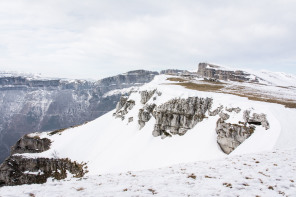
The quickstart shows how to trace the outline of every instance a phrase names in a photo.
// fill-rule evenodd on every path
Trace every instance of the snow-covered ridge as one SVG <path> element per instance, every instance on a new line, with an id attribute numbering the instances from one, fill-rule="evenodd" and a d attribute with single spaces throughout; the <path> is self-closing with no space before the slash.
<path id="1" fill-rule="evenodd" d="M 132 170 L 141 170 L 155 168 L 179 163 L 222 158 L 227 157 L 221 150 L 217 143 L 217 134 L 215 129 L 218 116 L 211 116 L 199 123 L 182 136 L 177 135 L 163 140 L 152 136 L 155 119 L 151 118 L 140 131 L 137 119 L 139 110 L 145 105 L 140 103 L 141 97 L 140 92 L 134 92 L 129 97 L 130 100 L 134 100 L 136 104 L 126 115 L 125 120 L 115 119 L 112 114 L 116 111 L 113 111 L 85 125 L 78 127 L 66 130 L 56 135 L 48 135 L 48 133 L 37 134 L 42 138 L 45 137 L 51 140 L 52 144 L 50 150 L 40 153 L 25 153 L 20 155 L 31 158 L 46 157 L 50 159 L 55 151 L 60 158 L 69 158 L 72 160 L 80 162 L 88 162 L 89 172 L 91 174 L 115 172 L 122 172 Z M 150 99 L 147 104 L 151 103 L 162 104 L 173 98 L 185 98 L 197 96 L 203 98 L 209 97 L 213 99 L 213 107 L 223 105 L 229 107 L 239 107 L 243 110 L 250 109 L 255 112 L 265 113 L 270 124 L 270 129 L 268 130 L 261 126 L 257 127 L 254 133 L 247 139 L 234 151 L 229 155 L 251 153 L 271 150 L 275 147 L 296 147 L 292 136 L 296 137 L 292 131 L 296 126 L 293 118 L 296 114 L 295 109 L 288 109 L 281 105 L 252 101 L 238 96 L 207 92 L 203 92 L 185 89 L 184 87 L 173 85 L 165 85 L 166 79 L 171 76 L 159 75 L 152 82 L 140 88 L 140 90 L 152 90 L 156 89 L 163 94 L 155 99 L 157 100 Z M 228 121 L 237 123 L 237 121 L 243 118 L 242 112 L 238 113 L 232 112 Z M 129 122 L 129 117 L 133 117 L 135 121 Z"/>

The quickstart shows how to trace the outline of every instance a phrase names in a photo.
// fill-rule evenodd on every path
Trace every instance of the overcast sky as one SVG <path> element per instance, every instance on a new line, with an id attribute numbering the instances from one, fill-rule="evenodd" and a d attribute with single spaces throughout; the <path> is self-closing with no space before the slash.
<path id="1" fill-rule="evenodd" d="M 175 68 L 192 70 L 197 69 L 198 62 L 207 62 L 240 68 L 265 69 L 275 71 L 281 71 L 296 74 L 296 0 L 258 0 L 254 1 L 246 0 L 178 0 L 95 0 L 0 0 L 0 70 L 8 70 L 24 72 L 42 73 L 46 76 L 52 76 L 78 78 L 91 78 L 96 79 L 136 69 L 159 70 L 167 68 Z"/>

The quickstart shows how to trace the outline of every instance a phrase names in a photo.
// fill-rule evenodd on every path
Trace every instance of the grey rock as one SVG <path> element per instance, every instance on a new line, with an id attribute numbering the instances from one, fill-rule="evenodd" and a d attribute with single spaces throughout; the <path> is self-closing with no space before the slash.
<path id="1" fill-rule="evenodd" d="M 4 161 L 0 166 L 0 186 L 9 186 L 27 184 L 34 184 L 39 183 L 37 184 L 45 183 L 49 177 L 54 178 L 58 180 L 65 179 L 67 176 L 67 171 L 74 175 L 76 178 L 82 177 L 87 173 L 86 164 L 82 163 L 73 162 L 68 159 L 60 159 L 38 158 L 26 158 L 19 156 L 11 156 Z"/>
<path id="2" fill-rule="evenodd" d="M 245 110 L 243 113 L 243 118 L 245 123 L 247 123 L 249 121 L 250 115 L 250 111 L 249 110 Z"/>
<path id="3" fill-rule="evenodd" d="M 242 143 L 254 133 L 255 128 L 251 126 L 247 127 L 243 125 L 232 124 L 230 123 L 225 123 L 223 119 L 220 118 L 217 122 L 216 130 L 217 136 L 217 142 L 224 153 L 229 154 L 234 150 Z"/>
<path id="4" fill-rule="evenodd" d="M 125 115 L 134 107 L 135 103 L 135 101 L 133 100 L 127 100 L 129 99 L 125 96 L 122 96 L 120 99 L 120 100 L 117 105 L 116 110 L 116 112 L 112 115 L 115 116 L 117 118 L 121 118 L 123 120 L 125 119 Z"/>
<path id="5" fill-rule="evenodd" d="M 252 116 L 250 114 L 252 113 L 248 110 L 246 110 L 243 115 L 244 121 L 250 125 L 262 125 L 267 131 L 270 127 L 269 123 L 266 117 L 266 114 L 260 113 L 262 114 L 253 113 Z"/>
<path id="6" fill-rule="evenodd" d="M 223 120 L 225 121 L 226 120 L 230 118 L 229 114 L 221 112 L 220 114 L 219 112 L 219 117 Z"/>
<path id="7" fill-rule="evenodd" d="M 236 113 L 240 113 L 241 111 L 242 110 L 238 107 L 234 108 L 227 108 L 227 106 L 225 110 L 229 112 L 233 112 L 234 111 Z"/>
<path id="8" fill-rule="evenodd" d="M 156 89 L 152 91 L 142 91 L 140 92 L 141 96 L 141 101 L 139 101 L 143 104 L 146 104 L 150 99 L 156 91 Z"/>
<path id="9" fill-rule="evenodd" d="M 219 114 L 223 108 L 223 104 L 222 106 L 220 106 L 213 111 L 212 112 L 209 108 L 208 112 L 209 116 L 215 116 Z"/>
<path id="10" fill-rule="evenodd" d="M 266 115 L 262 113 L 260 114 L 254 113 L 252 117 L 250 119 L 249 117 L 248 124 L 261 125 L 267 130 L 270 128 L 269 123 L 267 120 Z"/>
<path id="11" fill-rule="evenodd" d="M 39 153 L 50 149 L 51 142 L 49 139 L 45 138 L 40 139 L 38 136 L 32 137 L 27 136 L 29 135 L 25 135 L 19 140 L 17 142 L 11 149 L 11 155 L 18 153 L 20 154 L 23 153 Z"/>
<path id="12" fill-rule="evenodd" d="M 190 129 L 194 127 L 197 123 L 202 121 L 205 117 L 205 113 L 207 112 L 211 105 L 212 99 L 208 98 L 190 97 L 186 99 L 174 99 L 167 102 L 155 108 L 153 112 L 153 115 L 156 120 L 152 134 L 155 137 L 159 136 L 163 136 L 163 133 L 168 133 L 174 135 L 183 135 Z"/>
<path id="13" fill-rule="evenodd" d="M 203 77 L 216 80 L 222 80 L 241 81 L 247 81 L 258 82 L 258 79 L 252 80 L 250 78 L 250 74 L 243 71 L 238 70 L 236 71 L 222 70 L 224 69 L 219 66 L 215 65 L 206 63 L 199 63 L 198 70 L 198 75 L 201 77 Z"/>
<path id="14" fill-rule="evenodd" d="M 142 129 L 145 125 L 145 123 L 149 121 L 152 116 L 152 112 L 156 106 L 156 104 L 152 104 L 148 105 L 145 105 L 144 108 L 140 109 L 138 115 L 138 124 L 140 125 L 140 129 Z"/>
<path id="15" fill-rule="evenodd" d="M 128 123 L 133 122 L 133 117 L 129 117 L 128 119 Z"/>

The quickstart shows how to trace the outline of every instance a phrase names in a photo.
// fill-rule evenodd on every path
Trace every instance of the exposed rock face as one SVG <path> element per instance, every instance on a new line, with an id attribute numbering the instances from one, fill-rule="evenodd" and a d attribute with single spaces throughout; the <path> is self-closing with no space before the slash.
<path id="1" fill-rule="evenodd" d="M 76 177 L 82 177 L 87 171 L 84 164 L 80 164 L 75 162 L 73 162 L 68 159 L 60 159 L 38 158 L 24 158 L 20 156 L 11 156 L 3 162 L 0 166 L 0 187 L 3 186 L 21 185 L 22 184 L 45 183 L 48 177 L 52 177 L 59 180 L 67 177 L 67 171 L 72 174 Z"/>
<path id="2" fill-rule="evenodd" d="M 159 73 L 162 74 L 168 74 L 179 75 L 187 71 L 185 70 L 171 69 L 166 69 L 168 70 L 163 70 Z"/>
<path id="3" fill-rule="evenodd" d="M 140 92 L 141 96 L 141 101 L 139 101 L 143 104 L 146 104 L 150 99 L 156 91 L 156 89 L 152 91 L 142 91 Z"/>
<path id="4" fill-rule="evenodd" d="M 135 101 L 133 100 L 127 100 L 129 99 L 125 96 L 122 96 L 120 99 L 120 100 L 117 105 L 116 110 L 116 112 L 112 115 L 115 116 L 117 118 L 122 118 L 120 119 L 124 120 L 125 116 L 128 112 L 130 110 L 134 107 L 135 103 Z"/>
<path id="5" fill-rule="evenodd" d="M 221 112 L 219 115 L 220 118 L 225 121 L 226 119 L 227 121 L 230 117 L 229 114 Z"/>
<path id="6" fill-rule="evenodd" d="M 167 102 L 155 108 L 153 115 L 156 120 L 153 132 L 153 136 L 157 137 L 158 136 L 162 136 L 162 138 L 171 135 L 183 135 L 190 129 L 194 127 L 197 123 L 201 121 L 205 118 L 205 114 L 210 107 L 213 99 L 207 98 L 190 97 L 186 99 L 174 99 Z"/>
<path id="7" fill-rule="evenodd" d="M 262 125 L 267 131 L 270 128 L 269 123 L 267 120 L 266 116 L 265 114 L 261 114 L 253 113 L 252 117 L 251 115 L 250 117 L 250 112 L 251 111 L 248 110 L 244 111 L 244 117 L 243 115 L 245 123 L 247 123 L 251 125 Z"/>
<path id="8" fill-rule="evenodd" d="M 156 106 L 156 104 L 152 104 L 150 105 L 145 105 L 144 108 L 140 109 L 138 115 L 138 124 L 140 125 L 140 129 L 142 129 L 145 125 L 145 123 L 149 121 L 152 116 L 151 115 L 153 111 Z"/>
<path id="9" fill-rule="evenodd" d="M 239 122 L 239 124 L 232 124 L 224 122 L 228 119 L 229 119 L 229 115 L 226 113 L 221 112 L 220 115 L 219 113 L 220 118 L 217 122 L 216 131 L 218 135 L 217 137 L 217 141 L 223 151 L 227 154 L 231 153 L 234 149 L 235 149 L 243 142 L 252 135 L 256 128 L 255 125 L 259 125 L 263 126 L 266 130 L 269 129 L 269 124 L 268 122 L 265 114 L 258 114 L 254 113 L 251 117 L 250 115 L 251 111 L 247 110 L 243 112 L 243 116 L 244 122 Z M 239 108 L 233 108 L 230 110 L 226 110 L 231 112 L 234 111 L 238 113 L 242 110 Z"/>
<path id="10" fill-rule="evenodd" d="M 234 108 L 227 108 L 227 106 L 225 110 L 229 112 L 233 112 L 234 111 L 236 113 L 238 113 L 242 110 L 238 107 Z"/>
<path id="11" fill-rule="evenodd" d="M 126 88 L 133 86 L 139 86 L 150 81 L 159 73 L 141 70 L 137 70 L 112 77 L 110 77 L 94 82 L 79 80 L 46 79 L 36 78 L 29 76 L 18 76 L 0 73 L 0 129 L 0 164 L 9 155 L 10 147 L 25 134 L 38 131 L 46 131 L 59 129 L 81 124 L 87 121 L 91 121 L 115 108 L 116 104 L 120 98 L 120 94 L 113 94 L 109 96 L 105 96 L 106 93 L 112 90 Z"/>
<path id="12" fill-rule="evenodd" d="M 209 116 L 215 116 L 219 114 L 223 108 L 223 106 L 219 106 L 219 107 L 212 111 L 209 109 L 208 112 Z"/>
<path id="13" fill-rule="evenodd" d="M 228 154 L 232 152 L 235 149 L 243 142 L 252 135 L 254 131 L 254 127 L 251 126 L 249 127 L 243 125 L 239 125 L 235 124 L 225 123 L 223 119 L 221 118 L 217 121 L 216 132 L 218 134 L 217 139 L 217 141 L 224 153 Z"/>
<path id="14" fill-rule="evenodd" d="M 198 75 L 200 75 L 202 77 L 219 80 L 223 80 L 240 81 L 250 81 L 250 77 L 249 79 L 250 74 L 246 73 L 247 72 L 236 70 L 238 71 L 232 71 L 224 70 L 220 67 L 212 64 L 204 63 L 199 63 L 198 70 Z M 258 79 L 254 81 L 258 82 Z"/>
<path id="15" fill-rule="evenodd" d="M 47 150 L 50 148 L 51 142 L 50 140 L 46 138 L 40 139 L 38 136 L 34 137 L 30 137 L 27 135 L 26 135 L 20 139 L 11 149 L 11 155 L 13 154 L 20 153 L 18 154 L 25 153 L 39 153 Z"/>

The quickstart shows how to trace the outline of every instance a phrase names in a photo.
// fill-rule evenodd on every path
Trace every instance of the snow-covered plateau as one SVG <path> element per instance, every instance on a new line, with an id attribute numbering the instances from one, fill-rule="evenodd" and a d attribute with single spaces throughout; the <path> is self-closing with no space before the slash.
<path id="1" fill-rule="evenodd" d="M 296 121 L 296 110 L 294 106 L 296 102 L 296 77 L 282 74 L 279 78 L 272 74 L 258 72 L 250 80 L 244 77 L 248 81 L 210 80 L 189 75 L 158 75 L 149 83 L 131 90 L 128 96 L 123 96 L 114 110 L 86 124 L 64 130 L 29 134 L 21 139 L 13 148 L 13 156 L 2 164 L 2 177 L 11 169 L 25 164 L 27 169 L 18 169 L 19 177 L 15 181 L 31 183 L 45 177 L 47 181 L 40 185 L 5 186 L 0 188 L 0 196 L 148 196 L 152 195 L 165 196 L 296 196 Z M 52 162 L 62 160 L 67 164 L 54 164 L 49 167 L 24 163 L 31 161 L 38 161 L 38 158 Z M 3 185 L 13 185 L 13 181 L 1 179 Z"/>

